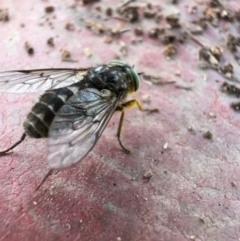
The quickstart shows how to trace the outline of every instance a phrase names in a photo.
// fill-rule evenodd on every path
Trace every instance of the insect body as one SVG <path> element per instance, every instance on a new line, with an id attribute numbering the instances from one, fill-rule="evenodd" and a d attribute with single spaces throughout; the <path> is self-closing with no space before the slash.
<path id="1" fill-rule="evenodd" d="M 9 71 L 0 73 L 0 91 L 19 93 L 24 92 L 33 92 L 45 90 L 44 94 L 40 96 L 39 100 L 33 107 L 29 113 L 24 123 L 24 133 L 21 139 L 7 150 L 0 152 L 0 155 L 5 154 L 23 141 L 27 135 L 34 138 L 48 137 L 49 141 L 48 159 L 50 170 L 64 168 L 72 165 L 82 160 L 95 145 L 113 114 L 117 110 L 122 112 L 119 124 L 117 135 L 120 144 L 123 149 L 128 152 L 121 142 L 120 137 L 124 114 L 124 108 L 128 106 L 137 105 L 141 110 L 141 107 L 137 100 L 132 100 L 124 103 L 124 99 L 128 94 L 137 90 L 139 86 L 139 76 L 130 66 L 118 61 L 112 61 L 107 64 L 85 69 L 49 69 L 22 71 Z"/>

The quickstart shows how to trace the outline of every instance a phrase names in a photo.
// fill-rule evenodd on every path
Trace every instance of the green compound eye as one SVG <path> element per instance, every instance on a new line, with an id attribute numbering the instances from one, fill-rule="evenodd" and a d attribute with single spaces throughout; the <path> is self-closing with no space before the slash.
<path id="1" fill-rule="evenodd" d="M 131 73 L 133 77 L 135 86 L 135 91 L 138 90 L 140 81 L 139 75 L 135 70 L 131 68 Z"/>
<path id="2" fill-rule="evenodd" d="M 138 90 L 140 81 L 139 74 L 132 68 L 130 68 L 130 71 L 133 78 L 134 79 L 135 91 Z M 122 66 L 126 65 L 123 61 L 119 60 L 113 60 L 109 62 L 108 65 L 112 66 L 117 65 Z"/>

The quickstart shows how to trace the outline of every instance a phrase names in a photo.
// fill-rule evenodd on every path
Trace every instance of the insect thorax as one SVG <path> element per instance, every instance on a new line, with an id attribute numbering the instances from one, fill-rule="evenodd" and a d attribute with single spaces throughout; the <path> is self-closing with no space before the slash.
<path id="1" fill-rule="evenodd" d="M 90 82 L 100 90 L 103 89 L 107 89 L 113 92 L 117 95 L 121 93 L 125 95 L 129 92 L 131 92 L 134 87 L 133 84 L 133 80 L 129 70 L 130 67 L 128 65 L 120 66 L 114 66 L 103 65 L 90 69 L 87 76 L 88 76 Z"/>

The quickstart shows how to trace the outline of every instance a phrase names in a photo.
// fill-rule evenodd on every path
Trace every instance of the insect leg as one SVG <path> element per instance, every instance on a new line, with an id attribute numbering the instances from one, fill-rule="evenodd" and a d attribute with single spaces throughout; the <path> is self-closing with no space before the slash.
<path id="1" fill-rule="evenodd" d="M 53 169 L 50 169 L 46 175 L 44 177 L 40 183 L 35 189 L 35 192 L 39 190 L 39 189 L 44 183 L 47 179 L 53 172 Z"/>
<path id="2" fill-rule="evenodd" d="M 141 104 L 135 99 L 133 100 L 131 100 L 124 103 L 120 105 L 116 108 L 116 111 L 121 111 L 121 114 L 118 127 L 117 135 L 118 141 L 123 150 L 127 153 L 130 154 L 130 150 L 126 149 L 123 145 L 120 138 L 122 129 L 123 122 L 125 113 L 124 112 L 124 108 L 127 108 L 136 106 L 140 109 L 139 110 L 143 111 Z"/>
<path id="3" fill-rule="evenodd" d="M 22 142 L 23 142 L 24 138 L 25 140 L 26 134 L 27 133 L 23 133 L 23 134 L 20 140 L 13 145 L 9 148 L 5 150 L 0 152 L 0 156 L 3 155 L 4 155 L 9 151 L 13 149 Z"/>
<path id="4" fill-rule="evenodd" d="M 131 100 L 121 104 L 121 107 L 126 108 L 134 107 L 137 106 L 141 112 L 142 111 L 144 110 L 141 105 L 139 101 L 135 99 L 134 99 L 132 100 Z"/>
<path id="5" fill-rule="evenodd" d="M 130 150 L 126 149 L 123 145 L 120 138 L 122 127 L 124 116 L 124 111 L 123 109 L 119 111 L 121 111 L 121 114 L 118 127 L 117 135 L 118 141 L 123 150 L 128 154 L 130 154 Z"/>

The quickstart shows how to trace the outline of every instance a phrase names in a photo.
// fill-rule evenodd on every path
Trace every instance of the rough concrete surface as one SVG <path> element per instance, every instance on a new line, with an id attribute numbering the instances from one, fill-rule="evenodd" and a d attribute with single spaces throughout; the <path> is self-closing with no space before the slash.
<path id="1" fill-rule="evenodd" d="M 140 14 L 138 21 L 131 23 L 125 21 L 116 12 L 116 8 L 122 5 L 121 1 L 106 0 L 82 5 L 81 1 L 65 0 L 19 1 L 1 0 L 0 9 L 7 9 L 9 17 L 0 21 L 0 70 L 63 67 L 85 67 L 108 62 L 109 60 L 119 58 L 134 66 L 136 70 L 145 74 L 139 90 L 134 96 L 140 100 L 146 109 L 159 108 L 159 113 L 141 112 L 134 108 L 127 110 L 121 141 L 132 151 L 130 155 L 125 154 L 118 144 L 116 137 L 119 114 L 114 115 L 96 146 L 86 158 L 76 166 L 53 174 L 37 192 L 33 191 L 47 172 L 47 140 L 37 140 L 28 138 L 11 153 L 0 158 L 0 241 L 74 240 L 120 241 L 182 241 L 186 240 L 205 241 L 227 241 L 240 240 L 240 160 L 239 156 L 240 114 L 231 107 L 231 102 L 237 102 L 239 95 L 228 96 L 221 88 L 223 83 L 238 85 L 238 79 L 240 71 L 237 55 L 237 49 L 230 51 L 226 42 L 228 34 L 239 36 L 239 20 L 237 16 L 232 20 L 223 10 L 234 15 L 240 8 L 240 1 L 175 1 L 149 1 L 160 16 L 158 24 L 154 19 L 145 18 L 143 14 L 147 1 L 138 1 L 128 4 L 137 6 Z M 36 94 L 18 94 L 0 93 L 0 150 L 5 149 L 18 140 L 23 132 L 22 124 L 27 113 L 38 98 Z M 205 60 L 210 65 L 216 63 L 215 68 L 202 69 L 198 54 L 203 44 L 209 52 L 210 47 L 218 46 L 222 51 L 220 61 Z M 193 32 L 194 36 L 190 35 L 181 44 L 176 38 L 170 46 L 163 43 L 162 38 L 166 33 L 162 29 L 169 31 L 177 38 L 184 29 Z M 117 36 L 106 35 L 105 31 L 93 26 L 86 28 L 86 19 L 113 29 L 129 30 Z M 192 23 L 204 16 L 207 29 L 197 35 L 192 31 L 198 24 Z M 171 29 L 171 23 L 166 21 L 166 16 L 178 13 L 180 28 Z M 218 66 L 226 66 L 229 62 L 233 65 L 234 73 L 220 70 Z M 71 55 L 68 61 L 62 61 L 62 50 L 68 50 Z M 134 28 L 143 26 L 144 36 L 134 35 Z M 153 28 L 159 28 L 157 37 L 149 37 L 148 32 Z M 113 15 L 108 18 L 105 14 L 105 9 L 110 6 L 113 10 Z M 26 40 L 34 50 L 34 54 L 28 53 L 25 45 Z M 53 38 L 54 46 L 46 43 L 49 38 Z M 49 6 L 54 6 L 53 12 L 49 12 Z M 171 50 L 176 53 L 172 55 L 166 51 Z"/>

